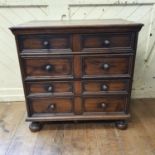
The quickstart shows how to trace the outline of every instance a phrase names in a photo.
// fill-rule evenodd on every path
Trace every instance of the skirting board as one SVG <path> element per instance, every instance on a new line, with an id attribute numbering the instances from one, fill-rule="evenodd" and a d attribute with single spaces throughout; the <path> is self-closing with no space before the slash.
<path id="1" fill-rule="evenodd" d="M 142 89 L 144 90 L 138 89 L 132 90 L 131 98 L 155 98 L 155 91 L 152 87 L 152 89 Z"/>
<path id="2" fill-rule="evenodd" d="M 24 101 L 25 100 L 24 97 L 23 88 L 0 88 L 0 102 L 16 101 Z"/>

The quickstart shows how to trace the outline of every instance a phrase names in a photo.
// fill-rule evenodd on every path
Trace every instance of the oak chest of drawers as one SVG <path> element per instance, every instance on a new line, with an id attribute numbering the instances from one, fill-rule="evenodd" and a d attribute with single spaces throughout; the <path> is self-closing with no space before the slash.
<path id="1" fill-rule="evenodd" d="M 62 121 L 85 120 L 115 120 L 117 128 L 124 129 L 127 127 L 127 120 L 130 116 L 129 108 L 133 73 L 136 51 L 138 32 L 144 24 L 130 22 L 123 20 L 97 20 L 89 21 L 37 21 L 31 22 L 10 28 L 14 35 L 15 35 L 24 89 L 28 116 L 26 120 L 31 122 L 30 127 L 31 131 L 37 131 L 41 129 L 42 122 L 49 121 Z"/>

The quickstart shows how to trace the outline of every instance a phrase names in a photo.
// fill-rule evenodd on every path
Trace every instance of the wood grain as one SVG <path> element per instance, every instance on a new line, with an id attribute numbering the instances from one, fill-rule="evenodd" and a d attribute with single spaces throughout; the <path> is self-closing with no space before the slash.
<path id="1" fill-rule="evenodd" d="M 116 24 L 114 20 L 105 20 L 104 22 L 98 21 L 95 25 L 93 20 L 87 23 L 79 21 L 67 21 L 61 22 L 51 21 L 50 24 L 46 21 L 43 27 L 42 22 L 36 22 L 33 27 L 30 23 L 23 26 L 16 26 L 11 29 L 16 38 L 17 48 L 23 80 L 22 79 L 26 98 L 30 91 L 26 86 L 26 82 L 31 82 L 40 80 L 45 82 L 57 80 L 60 81 L 64 80 L 68 81 L 72 79 L 75 93 L 71 95 L 74 101 L 63 99 L 55 101 L 56 94 L 50 95 L 47 93 L 28 95 L 29 99 L 25 100 L 28 107 L 29 118 L 38 120 L 35 124 L 34 120 L 30 126 L 31 131 L 39 131 L 41 128 L 39 123 L 45 121 L 60 120 L 61 122 L 62 118 L 67 121 L 66 117 L 70 118 L 70 120 L 77 119 L 81 116 L 81 120 L 85 120 L 88 115 L 94 119 L 98 120 L 99 115 L 107 119 L 110 115 L 112 119 L 118 121 L 116 127 L 123 129 L 127 128 L 127 124 L 126 120 L 118 119 L 118 115 L 128 115 L 128 108 L 130 96 L 129 89 L 125 92 L 116 92 L 119 99 L 111 96 L 114 99 L 110 99 L 105 93 L 105 100 L 101 100 L 101 96 L 96 99 L 96 95 L 102 95 L 99 90 L 92 94 L 82 94 L 82 80 L 103 80 L 116 79 L 125 80 L 125 78 L 129 78 L 129 82 L 132 76 L 134 65 L 134 57 L 137 51 L 132 47 L 136 47 L 138 38 L 137 35 L 143 24 L 137 23 L 132 23 L 121 20 Z M 65 96 L 64 91 L 62 90 L 61 98 L 66 97 L 70 97 L 71 93 Z M 45 96 L 47 97 L 42 100 L 39 98 Z M 106 54 L 105 48 L 110 52 Z M 91 99 L 86 99 L 86 97 L 94 97 Z M 97 51 L 92 54 L 92 49 Z M 110 49 L 116 50 L 115 54 Z M 69 50 L 62 55 L 60 54 L 67 50 Z M 83 53 L 83 49 L 86 49 L 85 54 Z M 40 24 L 40 28 L 35 24 Z M 132 81 L 128 83 L 132 86 Z M 125 98 L 121 95 L 126 94 Z M 61 53 L 55 52 L 59 50 Z M 49 27 L 52 23 L 54 24 L 50 27 Z M 109 23 L 109 26 L 105 23 Z M 29 53 L 26 53 L 27 49 Z M 127 87 L 131 89 L 131 86 Z M 35 89 L 38 91 L 39 88 Z M 124 51 L 124 53 L 119 51 Z"/>
<path id="2" fill-rule="evenodd" d="M 18 129 L 21 122 L 22 121 L 23 123 L 23 119 L 25 114 L 25 107 L 20 103 L 15 103 L 11 104 L 7 103 L 2 104 L 4 103 L 0 104 L 0 136 L 0 155 L 4 155 L 5 153 L 9 148 L 10 147 L 12 138 L 16 135 L 16 130 Z"/>
<path id="3" fill-rule="evenodd" d="M 129 129 L 124 131 L 115 129 L 114 125 L 108 122 L 91 122 L 63 123 L 65 122 L 60 123 L 46 124 L 43 129 L 39 132 L 35 133 L 30 132 L 28 128 L 28 123 L 24 121 L 25 117 L 25 113 L 24 112 L 25 108 L 23 103 L 16 103 L 8 104 L 0 103 L 0 145 L 0 155 L 61 155 L 95 155 L 102 155 L 106 154 L 111 155 L 155 155 L 155 136 L 154 132 L 155 124 L 155 99 L 139 99 L 137 100 L 132 100 L 131 109 L 132 119 L 129 123 Z M 5 131 L 2 126 L 3 121 L 5 125 Z"/>
<path id="4" fill-rule="evenodd" d="M 44 128 L 37 137 L 34 148 L 33 155 L 43 154 L 50 155 L 58 155 L 62 154 L 62 150 L 63 136 L 64 129 L 63 125 L 59 124 L 47 124 L 49 125 L 45 125 Z"/>
<path id="5" fill-rule="evenodd" d="M 20 37 L 21 41 L 20 50 L 27 49 L 71 49 L 70 44 L 71 46 L 70 40 L 71 42 L 70 36 L 64 35 L 55 35 L 57 36 L 51 35 L 31 35 L 23 36 L 21 35 Z"/>
<path id="6" fill-rule="evenodd" d="M 87 76 L 102 77 L 115 77 L 115 76 L 119 77 L 123 75 L 124 76 L 128 76 L 128 74 L 131 75 L 131 71 L 130 66 L 132 62 L 132 55 L 114 55 L 110 54 L 112 55 L 95 55 L 87 56 L 89 55 L 82 56 L 83 68 L 83 76 Z"/>
<path id="7" fill-rule="evenodd" d="M 84 35 L 80 36 L 82 37 L 82 43 L 83 47 L 81 48 L 108 48 L 119 47 L 132 48 L 130 47 L 131 45 L 131 36 L 128 34 L 114 34 L 108 33 L 110 34 L 104 33 L 102 34 L 94 34 L 96 35 L 92 34 Z"/>

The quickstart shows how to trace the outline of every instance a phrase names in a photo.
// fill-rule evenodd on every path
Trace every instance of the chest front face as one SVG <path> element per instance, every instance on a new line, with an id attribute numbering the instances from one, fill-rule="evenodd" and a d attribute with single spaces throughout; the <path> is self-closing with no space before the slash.
<path id="1" fill-rule="evenodd" d="M 117 26 L 113 25 L 99 26 L 83 26 L 49 27 L 31 27 L 17 28 L 12 30 L 16 37 L 17 46 L 22 76 L 25 95 L 28 114 L 27 120 L 32 121 L 38 121 L 85 120 L 125 120 L 130 117 L 129 110 L 129 103 L 131 91 L 133 73 L 137 42 L 138 31 L 141 26 L 129 26 L 124 24 Z"/>

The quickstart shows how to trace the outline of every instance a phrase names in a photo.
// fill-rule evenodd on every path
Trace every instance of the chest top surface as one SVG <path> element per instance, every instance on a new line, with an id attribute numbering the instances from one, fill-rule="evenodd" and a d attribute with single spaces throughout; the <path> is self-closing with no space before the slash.
<path id="1" fill-rule="evenodd" d="M 35 29 L 42 28 L 86 28 L 84 27 L 90 28 L 107 27 L 125 27 L 134 28 L 138 28 L 140 29 L 143 25 L 143 24 L 125 20 L 123 19 L 105 19 L 103 20 L 72 20 L 58 21 L 54 20 L 50 21 L 43 20 L 45 21 L 31 21 L 26 23 L 11 27 L 10 29 L 12 30 L 17 29 L 25 29 L 37 28 Z"/>

